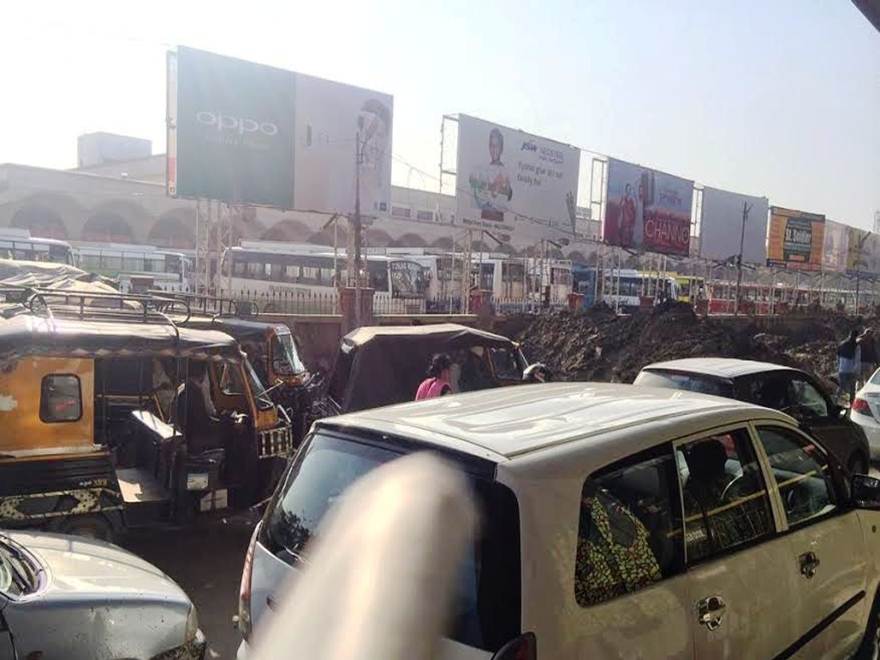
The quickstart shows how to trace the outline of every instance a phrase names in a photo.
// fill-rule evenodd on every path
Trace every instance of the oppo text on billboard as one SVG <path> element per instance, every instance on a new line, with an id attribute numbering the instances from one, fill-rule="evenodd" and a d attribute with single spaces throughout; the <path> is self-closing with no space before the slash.
<path id="1" fill-rule="evenodd" d="M 263 122 L 250 118 L 243 118 L 207 111 L 200 111 L 196 113 L 196 119 L 198 123 L 215 128 L 218 132 L 229 131 L 241 135 L 259 133 L 271 137 L 277 135 L 279 131 L 276 124 L 269 122 Z"/>

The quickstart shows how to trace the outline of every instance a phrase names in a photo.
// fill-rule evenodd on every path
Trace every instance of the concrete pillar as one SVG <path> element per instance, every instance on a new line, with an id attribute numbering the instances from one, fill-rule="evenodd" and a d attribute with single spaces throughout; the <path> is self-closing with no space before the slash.
<path id="1" fill-rule="evenodd" d="M 363 288 L 359 290 L 361 306 L 360 324 L 357 323 L 356 304 L 357 290 L 353 287 L 340 287 L 338 296 L 339 312 L 342 317 L 342 333 L 346 334 L 357 327 L 372 325 L 374 321 L 373 312 L 373 302 L 374 290 L 370 288 Z"/>

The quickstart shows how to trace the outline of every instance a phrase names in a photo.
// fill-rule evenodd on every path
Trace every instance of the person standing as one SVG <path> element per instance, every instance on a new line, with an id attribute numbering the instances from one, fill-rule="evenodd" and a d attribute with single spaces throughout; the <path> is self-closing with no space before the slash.
<path id="1" fill-rule="evenodd" d="M 866 327 L 861 334 L 857 341 L 860 351 L 860 360 L 861 382 L 866 383 L 877 368 L 878 364 L 878 359 L 877 350 L 872 328 Z"/>
<path id="2" fill-rule="evenodd" d="M 449 355 L 445 353 L 433 355 L 428 371 L 427 378 L 420 384 L 415 397 L 416 401 L 442 396 L 452 393 L 452 388 L 450 382 L 450 377 L 452 361 Z"/>
<path id="3" fill-rule="evenodd" d="M 857 340 L 859 335 L 858 330 L 853 329 L 850 333 L 847 339 L 840 343 L 837 350 L 838 364 L 838 379 L 840 391 L 848 396 L 850 403 L 854 397 L 856 381 L 858 377 L 861 364 L 860 348 Z"/>

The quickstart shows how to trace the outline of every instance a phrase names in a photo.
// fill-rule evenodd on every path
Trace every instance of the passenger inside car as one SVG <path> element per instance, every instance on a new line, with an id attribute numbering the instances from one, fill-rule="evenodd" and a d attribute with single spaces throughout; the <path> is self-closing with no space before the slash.
<path id="1" fill-rule="evenodd" d="M 760 468 L 751 448 L 749 437 L 745 432 L 739 431 L 698 440 L 679 447 L 678 454 L 683 486 L 682 491 L 685 510 L 685 531 L 689 561 L 697 560 L 746 542 L 770 532 L 772 525 L 766 490 L 760 477 Z"/>

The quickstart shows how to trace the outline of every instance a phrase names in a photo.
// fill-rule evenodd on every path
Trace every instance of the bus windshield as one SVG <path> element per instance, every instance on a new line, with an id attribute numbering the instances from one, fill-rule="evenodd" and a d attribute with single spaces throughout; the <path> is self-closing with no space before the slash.
<path id="1" fill-rule="evenodd" d="M 397 297 L 417 297 L 423 294 L 425 290 L 425 280 L 423 274 L 423 269 L 419 263 L 408 261 L 392 261 L 389 265 L 390 269 L 392 292 L 392 296 Z"/>

